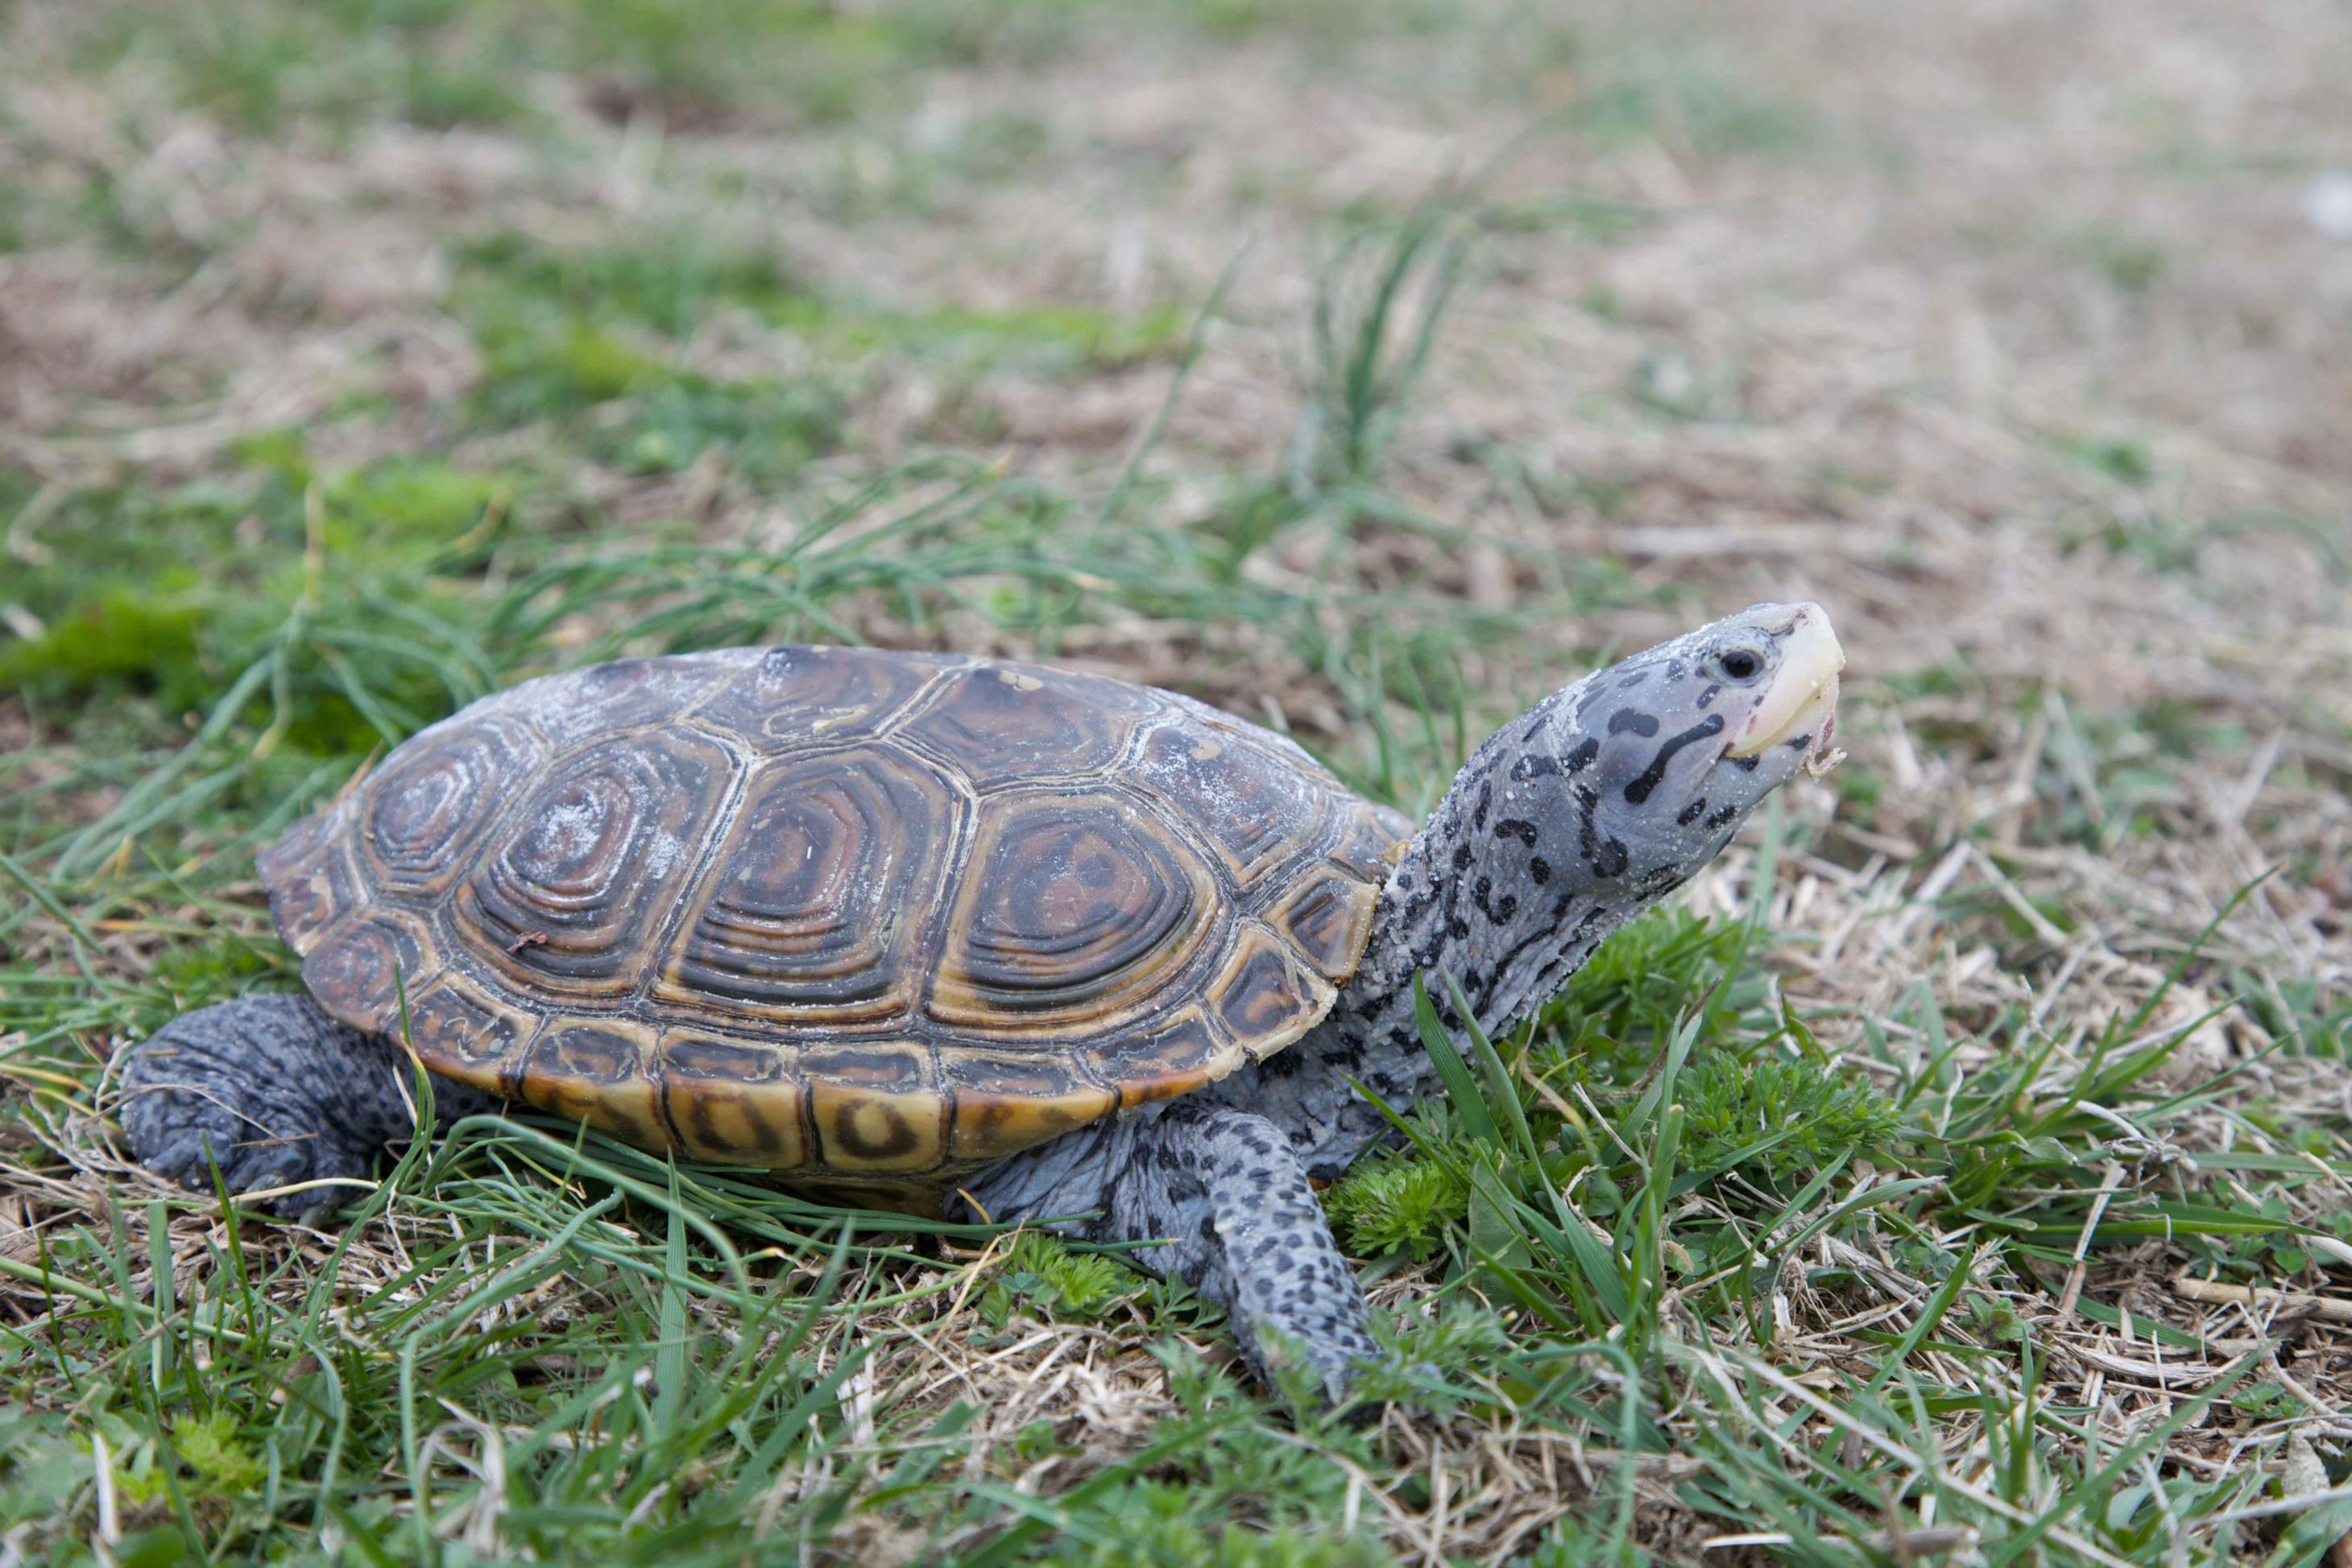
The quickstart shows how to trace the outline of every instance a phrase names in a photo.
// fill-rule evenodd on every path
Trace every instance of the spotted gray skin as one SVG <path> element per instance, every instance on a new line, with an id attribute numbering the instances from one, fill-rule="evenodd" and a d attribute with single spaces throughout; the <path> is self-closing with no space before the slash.
<path id="1" fill-rule="evenodd" d="M 1836 646 L 1818 607 L 1762 605 L 1634 656 L 1551 695 L 1484 743 L 1461 770 L 1427 826 L 1413 837 L 1382 893 L 1367 955 L 1326 1020 L 1291 1048 L 1171 1106 L 1074 1132 L 992 1169 L 965 1189 L 977 1207 L 999 1218 L 1101 1212 L 1058 1228 L 1096 1241 L 1219 1236 L 1270 1209 L 1307 1214 L 1272 1251 L 1286 1285 L 1259 1290 L 1231 1251 L 1138 1250 L 1139 1266 L 1185 1278 L 1230 1313 L 1244 1352 L 1263 1371 L 1269 1342 L 1302 1344 L 1336 1397 L 1372 1342 L 1369 1312 L 1301 1178 L 1334 1180 L 1393 1126 L 1348 1082 L 1352 1077 L 1400 1110 L 1434 1087 L 1434 1067 L 1420 1042 L 1412 991 L 1416 974 L 1452 974 L 1488 1034 L 1506 1032 L 1556 993 L 1607 936 L 1689 879 L 1725 848 L 1753 808 L 1831 743 L 1834 728 Z M 1247 1179 L 1206 1188 L 1184 1176 L 1204 1116 L 1223 1138 L 1281 1138 L 1297 1164 L 1253 1162 Z M 1769 726 L 1785 708 L 1793 726 L 1746 758 L 1727 754 L 1761 715 Z M 1828 684 L 1816 694 L 1791 664 L 1829 658 Z M 1756 673 L 1735 680 L 1723 666 L 1751 653 Z M 1450 1027 L 1462 1022 L 1448 1001 L 1437 1009 Z"/>
<path id="2" fill-rule="evenodd" d="M 1486 741 L 1463 768 L 1428 824 L 1412 837 L 1381 895 L 1369 948 L 1330 1014 L 1297 1044 L 1201 1092 L 1075 1131 L 989 1167 L 958 1189 L 959 1218 L 1031 1221 L 1097 1243 L 1148 1243 L 1129 1254 L 1145 1270 L 1186 1281 L 1227 1312 L 1244 1355 L 1263 1376 L 1301 1355 L 1329 1396 L 1343 1398 L 1359 1366 L 1381 1354 L 1365 1301 L 1312 1193 L 1392 1130 L 1350 1078 L 1401 1109 L 1435 1085 L 1413 1016 L 1413 977 L 1444 972 L 1459 981 L 1478 1024 L 1492 1035 L 1509 1030 L 1555 993 L 1610 933 L 1685 882 L 1723 849 L 1759 802 L 1831 746 L 1841 657 L 1823 614 L 1813 605 L 1760 605 L 1626 660 L 1552 695 Z M 206 1185 L 212 1158 L 233 1190 L 365 1173 L 380 1148 L 414 1132 L 400 1088 L 407 1065 L 387 1043 L 342 1029 L 305 998 L 266 998 L 209 1009 L 174 1020 L 131 1061 L 122 1122 L 142 1162 L 195 1185 Z M 447 1083 L 436 1096 L 444 1123 L 485 1103 Z M 1438 1009 L 1449 1026 L 1463 1023 L 1449 1000 Z"/>
<path id="3" fill-rule="evenodd" d="M 175 1018 L 133 1054 L 125 1071 L 119 1118 L 142 1165 L 189 1187 L 209 1187 L 215 1163 L 227 1191 L 243 1192 L 278 1188 L 326 1177 L 366 1176 L 379 1151 L 413 1135 L 415 1117 L 401 1089 L 412 1082 L 410 1066 L 390 1040 L 348 1029 L 305 995 L 247 997 Z M 439 1125 L 499 1105 L 494 1098 L 465 1085 L 436 1078 L 433 1097 Z M 273 1206 L 285 1214 L 320 1212 L 350 1197 L 331 1187 L 289 1195 Z"/>

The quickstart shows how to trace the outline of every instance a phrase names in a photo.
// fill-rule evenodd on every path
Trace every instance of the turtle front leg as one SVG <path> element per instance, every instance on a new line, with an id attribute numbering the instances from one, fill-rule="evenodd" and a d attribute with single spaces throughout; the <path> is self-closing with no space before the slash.
<path id="1" fill-rule="evenodd" d="M 388 1040 L 355 1031 L 336 1021 L 305 996 L 275 995 L 243 998 L 178 1017 L 137 1049 L 124 1071 L 120 1117 L 135 1159 L 159 1175 L 194 1190 L 209 1187 L 215 1165 L 230 1192 L 260 1190 L 330 1177 L 366 1177 L 385 1145 L 415 1135 L 414 1117 L 404 1091 L 410 1082 L 410 1064 Z M 496 1105 L 495 1099 L 465 1086 L 436 1079 L 434 1097 L 440 1124 Z M 269 1207 L 287 1215 L 336 1208 L 348 1194 L 324 1187 L 273 1199 Z"/>
<path id="2" fill-rule="evenodd" d="M 1034 1152 L 972 1190 L 984 1206 L 993 1193 L 1011 1211 L 992 1210 L 993 1219 L 1042 1218 L 1099 1207 L 1099 1219 L 1057 1227 L 1097 1242 L 1161 1241 L 1129 1253 L 1135 1265 L 1161 1277 L 1181 1278 L 1226 1312 L 1243 1355 L 1265 1382 L 1303 1359 L 1334 1403 L 1344 1398 L 1359 1364 L 1382 1359 L 1367 1303 L 1286 1136 L 1265 1117 L 1221 1106 L 1179 1102 L 1156 1119 L 1108 1124 L 1092 1140 L 1083 1132 Z"/>

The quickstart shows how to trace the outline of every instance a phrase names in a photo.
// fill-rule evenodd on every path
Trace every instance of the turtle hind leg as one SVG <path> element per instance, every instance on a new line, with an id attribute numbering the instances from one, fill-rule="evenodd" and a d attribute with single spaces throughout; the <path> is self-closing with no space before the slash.
<path id="1" fill-rule="evenodd" d="M 1179 1100 L 1157 1118 L 1122 1121 L 1067 1135 L 988 1174 L 972 1193 L 998 1221 L 1062 1216 L 1098 1208 L 1100 1218 L 1055 1227 L 1097 1242 L 1160 1241 L 1126 1254 L 1147 1272 L 1184 1280 L 1225 1312 L 1244 1357 L 1263 1381 L 1277 1387 L 1302 1359 L 1326 1398 L 1343 1401 L 1360 1365 L 1387 1359 L 1371 1331 L 1370 1311 L 1286 1136 L 1265 1117 L 1217 1105 Z"/>
<path id="2" fill-rule="evenodd" d="M 365 1177 L 386 1145 L 413 1136 L 414 1121 L 406 1096 L 409 1063 L 386 1040 L 348 1029 L 304 996 L 276 995 L 244 998 L 180 1016 L 137 1049 L 123 1073 L 120 1119 L 135 1158 L 158 1175 L 195 1190 L 210 1187 L 215 1166 L 230 1192 L 254 1191 L 331 1177 Z M 461 1085 L 436 1081 L 435 1099 L 443 1122 L 496 1103 L 489 1097 Z M 349 1193 L 322 1187 L 270 1200 L 278 1213 L 292 1214 L 337 1207 Z"/>

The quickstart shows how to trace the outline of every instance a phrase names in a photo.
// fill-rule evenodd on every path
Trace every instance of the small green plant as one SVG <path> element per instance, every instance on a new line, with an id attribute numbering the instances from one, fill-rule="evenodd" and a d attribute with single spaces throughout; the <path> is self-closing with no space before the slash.
<path id="1" fill-rule="evenodd" d="M 1725 1051 L 1697 1058 L 1683 1080 L 1685 1158 L 1696 1169 L 1731 1166 L 1739 1152 L 1766 1145 L 1734 1166 L 1759 1179 L 1777 1183 L 1843 1156 L 1881 1153 L 1896 1135 L 1901 1120 L 1894 1106 L 1872 1087 L 1811 1059 Z"/>
<path id="2" fill-rule="evenodd" d="M 1059 1317 L 1081 1320 L 1103 1317 L 1142 1292 L 1145 1281 L 1134 1270 L 1102 1255 L 1076 1251 L 1050 1235 L 1025 1230 L 1015 1237 L 1002 1269 L 978 1299 L 979 1311 L 994 1326 L 1002 1328 L 1016 1310 L 1025 1308 Z"/>
<path id="3" fill-rule="evenodd" d="M 1470 1194 L 1458 1167 L 1418 1155 L 1365 1162 L 1326 1194 L 1325 1206 L 1336 1227 L 1353 1249 L 1372 1256 L 1401 1249 L 1415 1256 L 1424 1255 L 1437 1245 L 1445 1226 L 1466 1218 Z"/>
<path id="4" fill-rule="evenodd" d="M 172 1439 L 181 1459 L 195 1471 L 207 1491 L 216 1496 L 233 1497 L 252 1491 L 268 1477 L 268 1467 L 241 1439 L 235 1418 L 226 1410 L 215 1410 L 205 1416 L 176 1418 L 172 1427 Z"/>
<path id="5" fill-rule="evenodd" d="M 2022 1318 L 2010 1301 L 1981 1296 L 1971 1296 L 1968 1301 L 1968 1322 L 1972 1331 L 1979 1340 L 1995 1346 L 2012 1347 L 2022 1345 L 2032 1338 L 2032 1325 Z"/>
<path id="6" fill-rule="evenodd" d="M 2283 1384 L 2275 1380 L 2266 1380 L 2243 1388 L 2233 1396 L 2231 1401 L 2231 1408 L 2254 1421 L 2288 1420 L 2306 1415 L 2309 1407 Z"/>

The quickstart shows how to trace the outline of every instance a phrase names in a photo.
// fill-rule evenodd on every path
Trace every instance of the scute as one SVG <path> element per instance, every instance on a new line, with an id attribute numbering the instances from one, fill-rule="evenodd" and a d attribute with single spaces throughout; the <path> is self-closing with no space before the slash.
<path id="1" fill-rule="evenodd" d="M 665 1115 L 680 1147 L 696 1159 L 774 1169 L 796 1169 L 810 1164 L 812 1145 L 806 1125 L 807 1092 L 781 1049 L 686 1030 L 671 1030 L 662 1038 L 660 1071 Z"/>
<path id="2" fill-rule="evenodd" d="M 768 650 L 698 711 L 703 725 L 748 738 L 771 754 L 782 754 L 815 743 L 872 736 L 943 669 L 963 663 L 953 656 L 879 655 L 868 650 L 835 647 L 787 647 Z"/>
<path id="3" fill-rule="evenodd" d="M 928 1050 L 911 1042 L 877 1041 L 812 1049 L 800 1064 L 812 1082 L 811 1108 L 822 1164 L 829 1170 L 846 1173 L 912 1173 L 937 1169 L 944 1160 L 950 1099 L 937 1087 Z"/>
<path id="4" fill-rule="evenodd" d="M 428 1061 L 462 1063 L 472 1070 L 472 1080 L 484 1088 L 495 1087 L 519 1047 L 537 1031 L 541 1020 L 534 1014 L 516 1008 L 460 973 L 446 970 L 430 985 L 412 996 L 407 1014 L 408 1039 L 421 1059 Z"/>
<path id="5" fill-rule="evenodd" d="M 1318 830 L 1339 791 L 1315 770 L 1287 766 L 1228 718 L 1213 725 L 1188 716 L 1160 726 L 1146 738 L 1135 768 L 1140 779 L 1202 827 L 1223 855 L 1236 883 L 1250 888 L 1318 837 Z"/>
<path id="6" fill-rule="evenodd" d="M 529 728 L 514 718 L 491 716 L 451 731 L 436 747 L 398 752 L 372 780 L 358 838 L 370 874 L 389 894 L 432 898 L 445 892 L 468 863 L 477 845 L 499 821 L 496 812 L 479 809 L 484 799 L 498 800 L 500 781 L 530 777 L 544 748 Z"/>
<path id="7" fill-rule="evenodd" d="M 1337 983 L 1351 974 L 1369 937 L 1372 909 L 1360 895 L 1361 879 L 1333 864 L 1310 864 L 1301 872 L 1297 885 L 1267 916 L 1268 922 L 1323 977 Z"/>
<path id="8" fill-rule="evenodd" d="M 950 1155 L 954 1159 L 978 1161 L 998 1158 L 1104 1117 L 1118 1108 L 1118 1092 L 1088 1080 L 1079 1061 L 1062 1055 L 943 1048 L 940 1053 L 944 1081 L 954 1090 L 956 1109 L 951 1130 Z"/>
<path id="9" fill-rule="evenodd" d="M 851 649 L 783 648 L 631 661 L 525 684 L 422 733 L 261 858 L 274 913 L 320 1004 L 355 1028 L 399 1030 L 434 1070 L 593 1124 L 638 1145 L 902 1197 L 1117 1111 L 1192 1091 L 1282 1047 L 1323 1017 L 1362 950 L 1400 823 L 1352 796 L 1288 741 L 1173 695 L 1038 665 Z"/>
<path id="10" fill-rule="evenodd" d="M 1099 770 L 1119 756 L 1134 721 L 1151 710 L 1140 691 L 1098 678 L 1015 664 L 979 664 L 945 677 L 922 710 L 898 727 L 898 733 L 955 768 L 978 788 Z"/>
<path id="11" fill-rule="evenodd" d="M 941 1023 L 967 1029 L 1042 1030 L 1075 1026 L 1095 1029 L 1144 1006 L 1216 930 L 1225 913 L 1212 874 L 1188 844 L 1157 831 L 1149 817 L 1118 794 L 1012 795 L 986 802 L 925 1011 Z"/>
<path id="12" fill-rule="evenodd" d="M 1209 988 L 1215 1015 L 1225 1034 L 1241 1042 L 1253 1060 L 1263 1058 L 1303 1031 L 1329 1007 L 1334 995 L 1328 986 L 1300 974 L 1287 945 L 1266 927 L 1253 923 L 1244 926 L 1232 956 Z"/>
<path id="13" fill-rule="evenodd" d="M 757 775 L 654 995 L 658 1002 L 685 1012 L 814 1028 L 885 1018 L 904 1011 L 915 999 L 919 947 L 957 829 L 960 801 L 952 788 L 924 764 L 884 747 L 770 765 Z"/>
<path id="14" fill-rule="evenodd" d="M 439 974 L 440 964 L 418 940 L 425 933 L 397 912 L 385 911 L 352 919 L 331 927 L 308 949 L 302 969 L 305 986 L 328 1011 L 344 1019 L 367 1019 L 360 1027 L 378 1029 L 396 1024 L 404 994 L 414 994 Z"/>
<path id="15" fill-rule="evenodd" d="M 1121 1108 L 1172 1098 L 1205 1085 L 1244 1057 L 1243 1051 L 1212 1030 L 1200 1007 L 1188 1008 L 1150 1030 L 1087 1048 L 1082 1055 L 1097 1079 L 1116 1084 Z"/>
<path id="16" fill-rule="evenodd" d="M 487 699 L 471 711 L 520 718 L 563 747 L 649 726 L 668 727 L 690 714 L 758 656 L 757 651 L 738 649 L 677 656 L 620 659 L 567 674 L 533 680 Z"/>
<path id="17" fill-rule="evenodd" d="M 359 908 L 366 900 L 342 840 L 328 837 L 300 854 L 264 854 L 259 868 L 270 889 L 270 908 L 279 929 L 289 934 L 320 932 L 346 912 Z M 289 841 L 281 841 L 276 851 L 284 852 Z"/>
<path id="18" fill-rule="evenodd" d="M 570 1016 L 551 1019 L 537 1035 L 504 1089 L 551 1114 L 582 1122 L 642 1148 L 665 1153 L 671 1145 L 652 1070 L 657 1036 L 653 1026 L 638 1019 L 615 1016 Z"/>
<path id="19" fill-rule="evenodd" d="M 663 730 L 604 741 L 551 767 L 514 813 L 504 834 L 488 846 L 481 870 L 461 883 L 453 905 L 459 940 L 525 993 L 570 998 L 625 996 L 654 964 L 650 942 L 696 868 L 709 824 L 727 803 L 736 768 L 719 747 L 683 730 Z"/>

